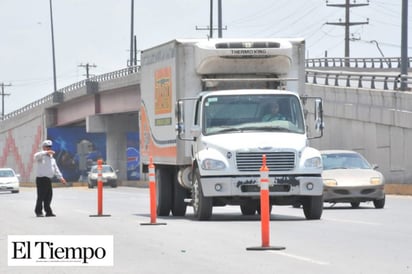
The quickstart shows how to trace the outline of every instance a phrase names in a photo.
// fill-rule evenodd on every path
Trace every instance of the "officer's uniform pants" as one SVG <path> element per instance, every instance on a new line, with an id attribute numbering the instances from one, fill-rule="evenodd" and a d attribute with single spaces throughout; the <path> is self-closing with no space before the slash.
<path id="1" fill-rule="evenodd" d="M 52 210 L 50 206 L 52 199 L 52 193 L 53 195 L 51 179 L 48 177 L 36 177 L 37 197 L 36 205 L 35 209 L 35 213 L 38 215 L 43 213 L 43 205 L 47 216 L 53 214 Z"/>

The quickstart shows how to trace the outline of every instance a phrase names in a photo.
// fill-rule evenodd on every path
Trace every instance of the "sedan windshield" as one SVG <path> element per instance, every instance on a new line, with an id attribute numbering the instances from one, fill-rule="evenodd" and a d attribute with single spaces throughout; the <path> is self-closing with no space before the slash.
<path id="1" fill-rule="evenodd" d="M 111 166 L 105 165 L 103 165 L 102 168 L 102 173 L 112 173 L 114 172 Z M 98 173 L 98 169 L 97 166 L 94 166 L 91 168 L 91 172 L 94 173 Z"/>
<path id="2" fill-rule="evenodd" d="M 302 134 L 305 132 L 302 112 L 300 103 L 297 97 L 292 95 L 226 95 L 222 96 L 211 96 L 206 98 L 204 102 L 203 125 L 204 135 L 223 133 L 253 131 L 272 131 L 299 133 Z"/>
<path id="3" fill-rule="evenodd" d="M 354 153 L 335 153 L 331 154 L 322 154 L 323 166 L 324 170 L 337 169 L 371 169 L 370 165 L 363 157 L 358 154 Z"/>
<path id="4" fill-rule="evenodd" d="M 14 175 L 13 171 L 9 170 L 1 170 L 0 173 L 0 177 L 6 177 L 4 178 L 10 177 L 14 177 Z"/>

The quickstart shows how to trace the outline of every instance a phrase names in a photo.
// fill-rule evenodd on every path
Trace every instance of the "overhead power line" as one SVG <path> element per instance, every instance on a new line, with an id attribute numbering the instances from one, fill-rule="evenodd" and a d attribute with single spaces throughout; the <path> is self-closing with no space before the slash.
<path id="1" fill-rule="evenodd" d="M 222 38 L 223 36 L 223 30 L 227 30 L 227 26 L 223 27 L 222 25 L 223 21 L 222 14 L 222 0 L 218 0 L 218 26 L 216 29 L 213 25 L 213 4 L 214 0 L 210 0 L 210 25 L 206 27 L 200 27 L 196 26 L 196 30 L 209 30 L 209 38 L 213 38 L 213 30 L 218 30 L 218 38 Z"/>
<path id="2" fill-rule="evenodd" d="M 370 4 L 368 3 L 350 3 L 350 0 L 345 0 L 345 4 L 328 4 L 328 1 L 326 1 L 326 5 L 330 7 L 334 7 L 345 8 L 345 20 L 344 22 L 338 21 L 340 22 L 327 22 L 326 24 L 330 25 L 343 26 L 345 27 L 345 57 L 350 57 L 350 48 L 349 44 L 350 40 L 350 26 L 358 25 L 367 24 L 369 23 L 369 19 L 365 22 L 351 22 L 350 19 L 350 8 L 356 7 L 367 6 Z M 349 66 L 349 62 L 348 61 L 344 63 L 348 66 Z"/>
<path id="3" fill-rule="evenodd" d="M 80 64 L 79 67 L 84 67 L 86 70 L 86 75 L 85 75 L 88 80 L 90 76 L 89 70 L 91 66 L 92 67 L 94 68 L 97 67 L 95 64 L 91 65 L 88 63 L 84 64 Z"/>

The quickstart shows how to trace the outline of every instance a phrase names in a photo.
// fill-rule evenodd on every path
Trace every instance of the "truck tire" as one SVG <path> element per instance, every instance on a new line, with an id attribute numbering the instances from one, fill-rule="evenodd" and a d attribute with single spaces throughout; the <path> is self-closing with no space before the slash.
<path id="1" fill-rule="evenodd" d="M 173 202 L 171 211 L 173 216 L 185 216 L 187 208 L 187 203 L 185 202 L 185 198 L 187 198 L 187 190 L 179 184 L 178 180 L 177 179 L 177 172 L 172 172 L 173 174 L 172 175 L 174 179 L 173 186 Z"/>
<path id="2" fill-rule="evenodd" d="M 248 216 L 252 215 L 256 215 L 255 214 L 258 209 L 259 203 L 257 200 L 253 200 L 251 201 L 247 201 L 244 203 L 240 205 L 240 210 L 241 208 L 242 215 Z"/>
<path id="3" fill-rule="evenodd" d="M 360 204 L 360 202 L 352 202 L 350 203 L 352 208 L 356 209 L 359 208 Z"/>
<path id="4" fill-rule="evenodd" d="M 307 220 L 316 220 L 320 219 L 323 211 L 323 196 L 309 196 L 304 198 L 303 207 L 304 214 Z"/>
<path id="5" fill-rule="evenodd" d="M 194 217 L 199 220 L 209 220 L 212 214 L 213 206 L 213 202 L 212 198 L 208 197 L 204 197 L 201 185 L 200 174 L 198 170 L 196 170 L 194 175 L 193 178 L 193 186 L 192 195 L 193 205 Z"/>
<path id="6" fill-rule="evenodd" d="M 155 173 L 156 180 L 157 214 L 159 216 L 169 216 L 172 206 L 172 188 L 173 178 L 171 178 L 170 173 L 168 169 L 163 167 L 157 167 Z"/>
<path id="7" fill-rule="evenodd" d="M 257 212 L 259 216 L 261 213 L 261 209 L 260 200 L 257 205 Z M 273 206 L 271 205 L 273 204 L 269 204 L 269 213 L 271 214 Z"/>

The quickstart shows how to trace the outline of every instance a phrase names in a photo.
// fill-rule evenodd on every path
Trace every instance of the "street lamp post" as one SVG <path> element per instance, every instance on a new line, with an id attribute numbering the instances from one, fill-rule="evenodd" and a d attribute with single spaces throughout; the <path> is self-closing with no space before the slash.
<path id="1" fill-rule="evenodd" d="M 50 15 L 51 33 L 52 53 L 53 73 L 53 81 L 54 85 L 53 96 L 53 102 L 61 102 L 61 98 L 62 99 L 60 95 L 57 91 L 57 87 L 56 70 L 55 50 L 54 39 L 53 17 L 52 1 L 53 0 L 49 0 L 50 11 Z"/>
<path id="2" fill-rule="evenodd" d="M 400 90 L 403 91 L 407 91 L 408 89 L 407 74 L 408 76 L 408 1 L 406 0 L 402 0 L 402 17 L 401 22 L 402 20 L 401 29 L 402 27 L 401 36 L 401 77 Z"/>

